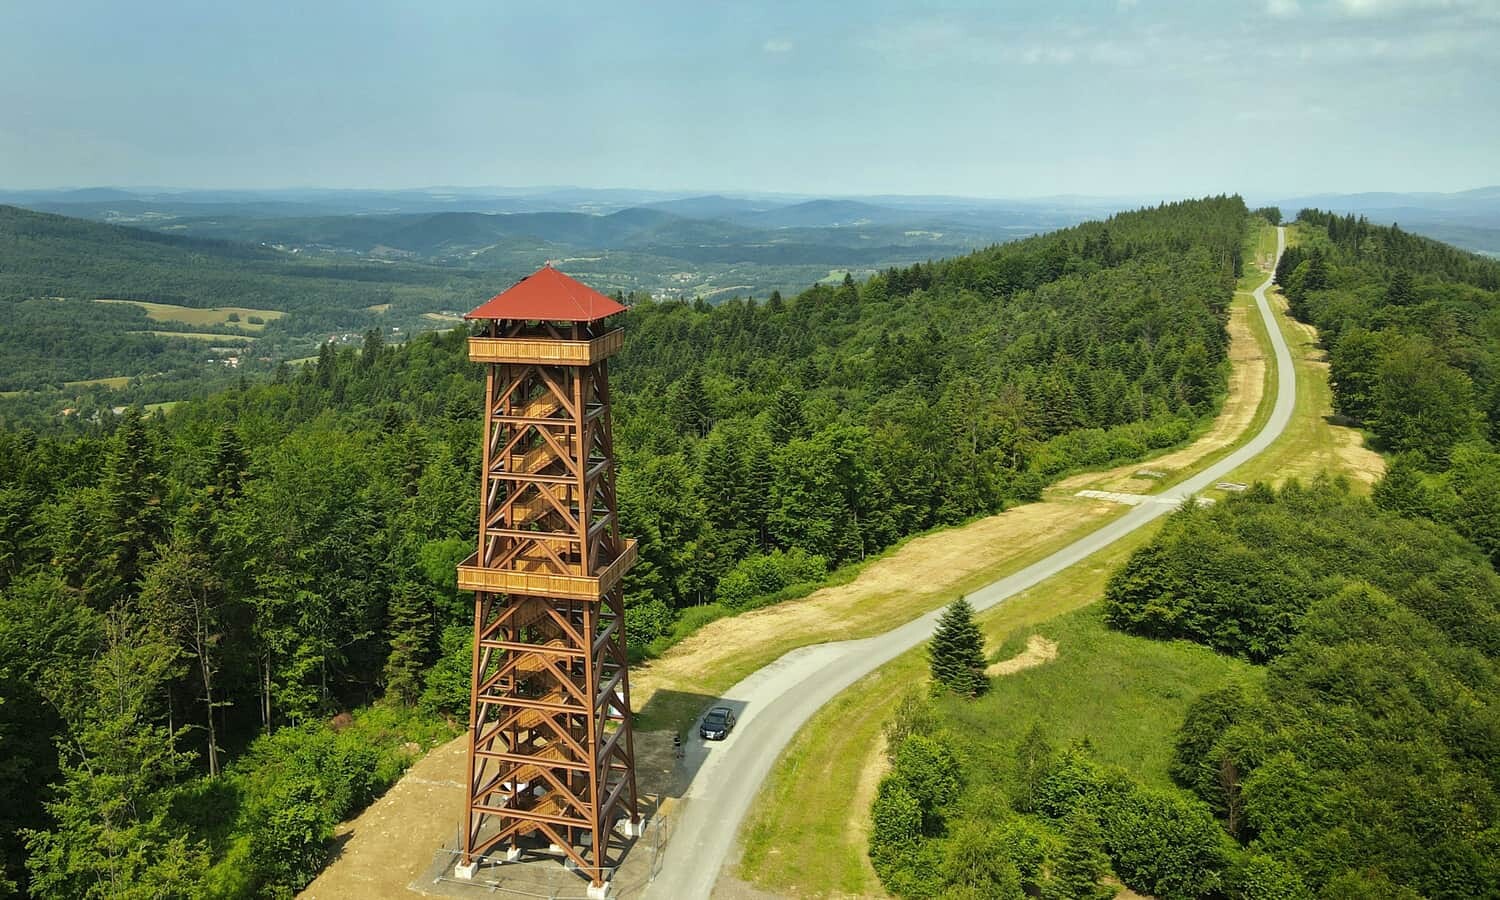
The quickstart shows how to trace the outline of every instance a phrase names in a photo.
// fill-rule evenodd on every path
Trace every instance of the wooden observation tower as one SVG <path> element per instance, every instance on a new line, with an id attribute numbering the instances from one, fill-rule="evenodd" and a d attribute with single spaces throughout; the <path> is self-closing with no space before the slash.
<path id="1" fill-rule="evenodd" d="M 472 879 L 481 860 L 505 850 L 505 860 L 516 860 L 530 847 L 562 854 L 591 878 L 590 895 L 604 895 L 611 870 L 611 837 L 638 837 L 641 824 L 635 779 L 621 578 L 636 559 L 636 542 L 619 537 L 607 362 L 622 346 L 623 330 L 599 328 L 601 321 L 625 309 L 618 302 L 547 266 L 466 315 L 483 323 L 480 336 L 469 337 L 469 359 L 486 365 L 483 470 L 477 552 L 458 567 L 459 588 L 475 592 L 468 784 L 457 876 Z"/>

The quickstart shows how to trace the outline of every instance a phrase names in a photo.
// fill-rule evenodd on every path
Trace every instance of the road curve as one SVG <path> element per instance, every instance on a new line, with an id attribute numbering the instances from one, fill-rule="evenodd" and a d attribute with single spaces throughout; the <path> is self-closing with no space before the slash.
<path id="1" fill-rule="evenodd" d="M 685 793 L 658 874 L 645 890 L 646 898 L 708 898 L 734 846 L 738 830 L 770 768 L 800 728 L 824 704 L 870 672 L 928 639 L 942 610 L 935 610 L 883 634 L 865 639 L 821 644 L 793 650 L 735 685 L 724 694 L 723 702 L 740 710 L 738 726 L 728 739 L 708 747 L 693 733 L 685 749 L 688 767 L 697 771 Z M 992 607 L 1066 569 L 1175 508 L 1176 503 L 1207 488 L 1266 449 L 1285 430 L 1294 408 L 1295 373 L 1290 352 L 1264 294 L 1273 280 L 1270 275 L 1253 293 L 1272 343 L 1278 368 L 1274 408 L 1263 429 L 1244 445 L 1200 473 L 1154 496 L 1162 502 L 1145 502 L 1115 520 L 1040 561 L 967 595 L 976 611 Z M 1277 260 L 1285 248 L 1285 228 L 1278 228 Z"/>

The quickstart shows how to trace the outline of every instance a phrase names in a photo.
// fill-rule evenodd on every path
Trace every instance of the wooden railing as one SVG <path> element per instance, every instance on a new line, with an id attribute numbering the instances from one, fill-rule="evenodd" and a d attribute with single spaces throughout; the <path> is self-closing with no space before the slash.
<path id="1" fill-rule="evenodd" d="M 590 366 L 619 352 L 623 345 L 623 329 L 617 329 L 588 341 L 553 340 L 544 338 L 503 338 L 469 337 L 469 353 L 471 361 L 483 363 L 500 363 Z"/>

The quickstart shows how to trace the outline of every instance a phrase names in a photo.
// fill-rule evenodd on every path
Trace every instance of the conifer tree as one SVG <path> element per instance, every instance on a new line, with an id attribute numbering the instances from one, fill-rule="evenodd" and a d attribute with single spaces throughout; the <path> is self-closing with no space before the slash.
<path id="1" fill-rule="evenodd" d="M 695 368 L 691 370 L 673 386 L 671 397 L 671 411 L 674 422 L 680 432 L 700 437 L 705 436 L 712 427 L 712 417 L 709 402 L 704 388 L 701 371 Z"/>
<path id="2" fill-rule="evenodd" d="M 973 617 L 973 610 L 964 597 L 960 597 L 946 608 L 938 623 L 929 647 L 929 654 L 932 676 L 935 682 L 961 695 L 975 696 L 982 692 L 988 684 L 984 673 L 983 638 Z"/>
<path id="3" fill-rule="evenodd" d="M 773 442 L 777 445 L 783 445 L 794 439 L 805 437 L 808 430 L 802 403 L 801 394 L 791 385 L 783 384 L 772 398 L 768 431 Z"/>
<path id="4" fill-rule="evenodd" d="M 127 410 L 115 439 L 104 477 L 103 543 L 104 557 L 97 571 L 88 576 L 88 593 L 101 607 L 116 603 L 139 580 L 144 559 L 151 546 L 164 535 L 163 488 L 152 441 L 137 410 L 132 408 Z"/>
<path id="5" fill-rule="evenodd" d="M 705 443 L 702 464 L 703 497 L 706 502 L 708 519 L 715 525 L 726 531 L 744 528 L 748 525 L 743 514 L 743 502 L 746 498 L 746 469 L 738 448 L 739 435 L 725 435 L 721 428 Z"/>
<path id="6" fill-rule="evenodd" d="M 1408 306 L 1416 304 L 1418 300 L 1413 280 L 1410 272 L 1404 269 L 1397 269 L 1388 284 L 1385 298 L 1387 303 L 1398 306 Z"/>
<path id="7" fill-rule="evenodd" d="M 365 333 L 359 361 L 360 369 L 368 369 L 378 360 L 384 346 L 383 337 L 380 328 L 372 328 Z"/>
<path id="8" fill-rule="evenodd" d="M 1434 517 L 1432 492 L 1427 486 L 1422 470 L 1423 462 L 1421 456 L 1415 453 L 1400 453 L 1393 457 L 1384 476 L 1373 486 L 1372 499 L 1378 507 L 1408 517 Z"/>
<path id="9" fill-rule="evenodd" d="M 762 550 L 768 549 L 767 523 L 775 473 L 771 460 L 771 449 L 764 433 L 756 429 L 750 443 L 746 461 L 746 478 L 747 490 L 743 505 L 746 526 L 752 529 Z"/>
<path id="10" fill-rule="evenodd" d="M 38 897 L 189 897 L 207 862 L 202 845 L 192 843 L 171 823 L 171 789 L 190 770 L 192 756 L 175 749 L 186 729 L 174 733 L 162 724 L 158 701 L 174 664 L 174 650 L 163 644 L 128 611 L 118 611 L 108 618 L 106 647 L 93 664 L 92 695 L 81 699 L 54 798 L 46 804 L 56 826 L 26 833 L 32 894 Z"/>
<path id="11" fill-rule="evenodd" d="M 1324 254 L 1320 249 L 1315 248 L 1310 255 L 1307 268 L 1303 276 L 1301 287 L 1303 291 L 1326 289 L 1328 285 L 1327 269 Z"/>
<path id="12" fill-rule="evenodd" d="M 390 652 L 384 670 L 387 698 L 405 705 L 411 705 L 420 697 L 423 688 L 422 675 L 430 659 L 433 624 L 431 604 L 426 591 L 418 583 L 404 580 L 393 586 L 389 609 Z"/>
<path id="13" fill-rule="evenodd" d="M 1064 840 L 1062 850 L 1043 891 L 1043 900 L 1108 900 L 1115 895 L 1115 888 L 1099 885 L 1100 878 L 1109 871 L 1108 860 L 1103 851 L 1103 834 L 1095 815 L 1079 804 L 1068 815 L 1064 821 Z"/>
<path id="14" fill-rule="evenodd" d="M 221 427 L 216 436 L 214 451 L 214 488 L 217 499 L 223 501 L 238 495 L 242 483 L 243 475 L 248 463 L 244 449 L 237 433 L 232 426 L 226 424 Z"/>

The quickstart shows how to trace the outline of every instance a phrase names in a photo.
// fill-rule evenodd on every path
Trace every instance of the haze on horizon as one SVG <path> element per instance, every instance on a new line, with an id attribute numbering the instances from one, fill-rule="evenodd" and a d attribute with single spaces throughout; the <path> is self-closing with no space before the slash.
<path id="1" fill-rule="evenodd" d="M 11 6 L 0 42 L 0 187 L 18 189 L 94 185 L 241 188 L 560 184 L 669 190 L 994 196 L 1196 194 L 1235 190 L 1258 196 L 1355 191 L 1454 191 L 1500 182 L 1500 0 L 1262 0 L 1175 5 L 1144 0 L 1066 1 L 1021 11 L 983 3 L 875 3 L 853 15 L 818 5 L 660 3 L 644 13 L 616 4 L 506 6 L 463 0 L 436 9 L 401 2 L 202 4 L 171 0 L 144 4 L 68 2 Z"/>

